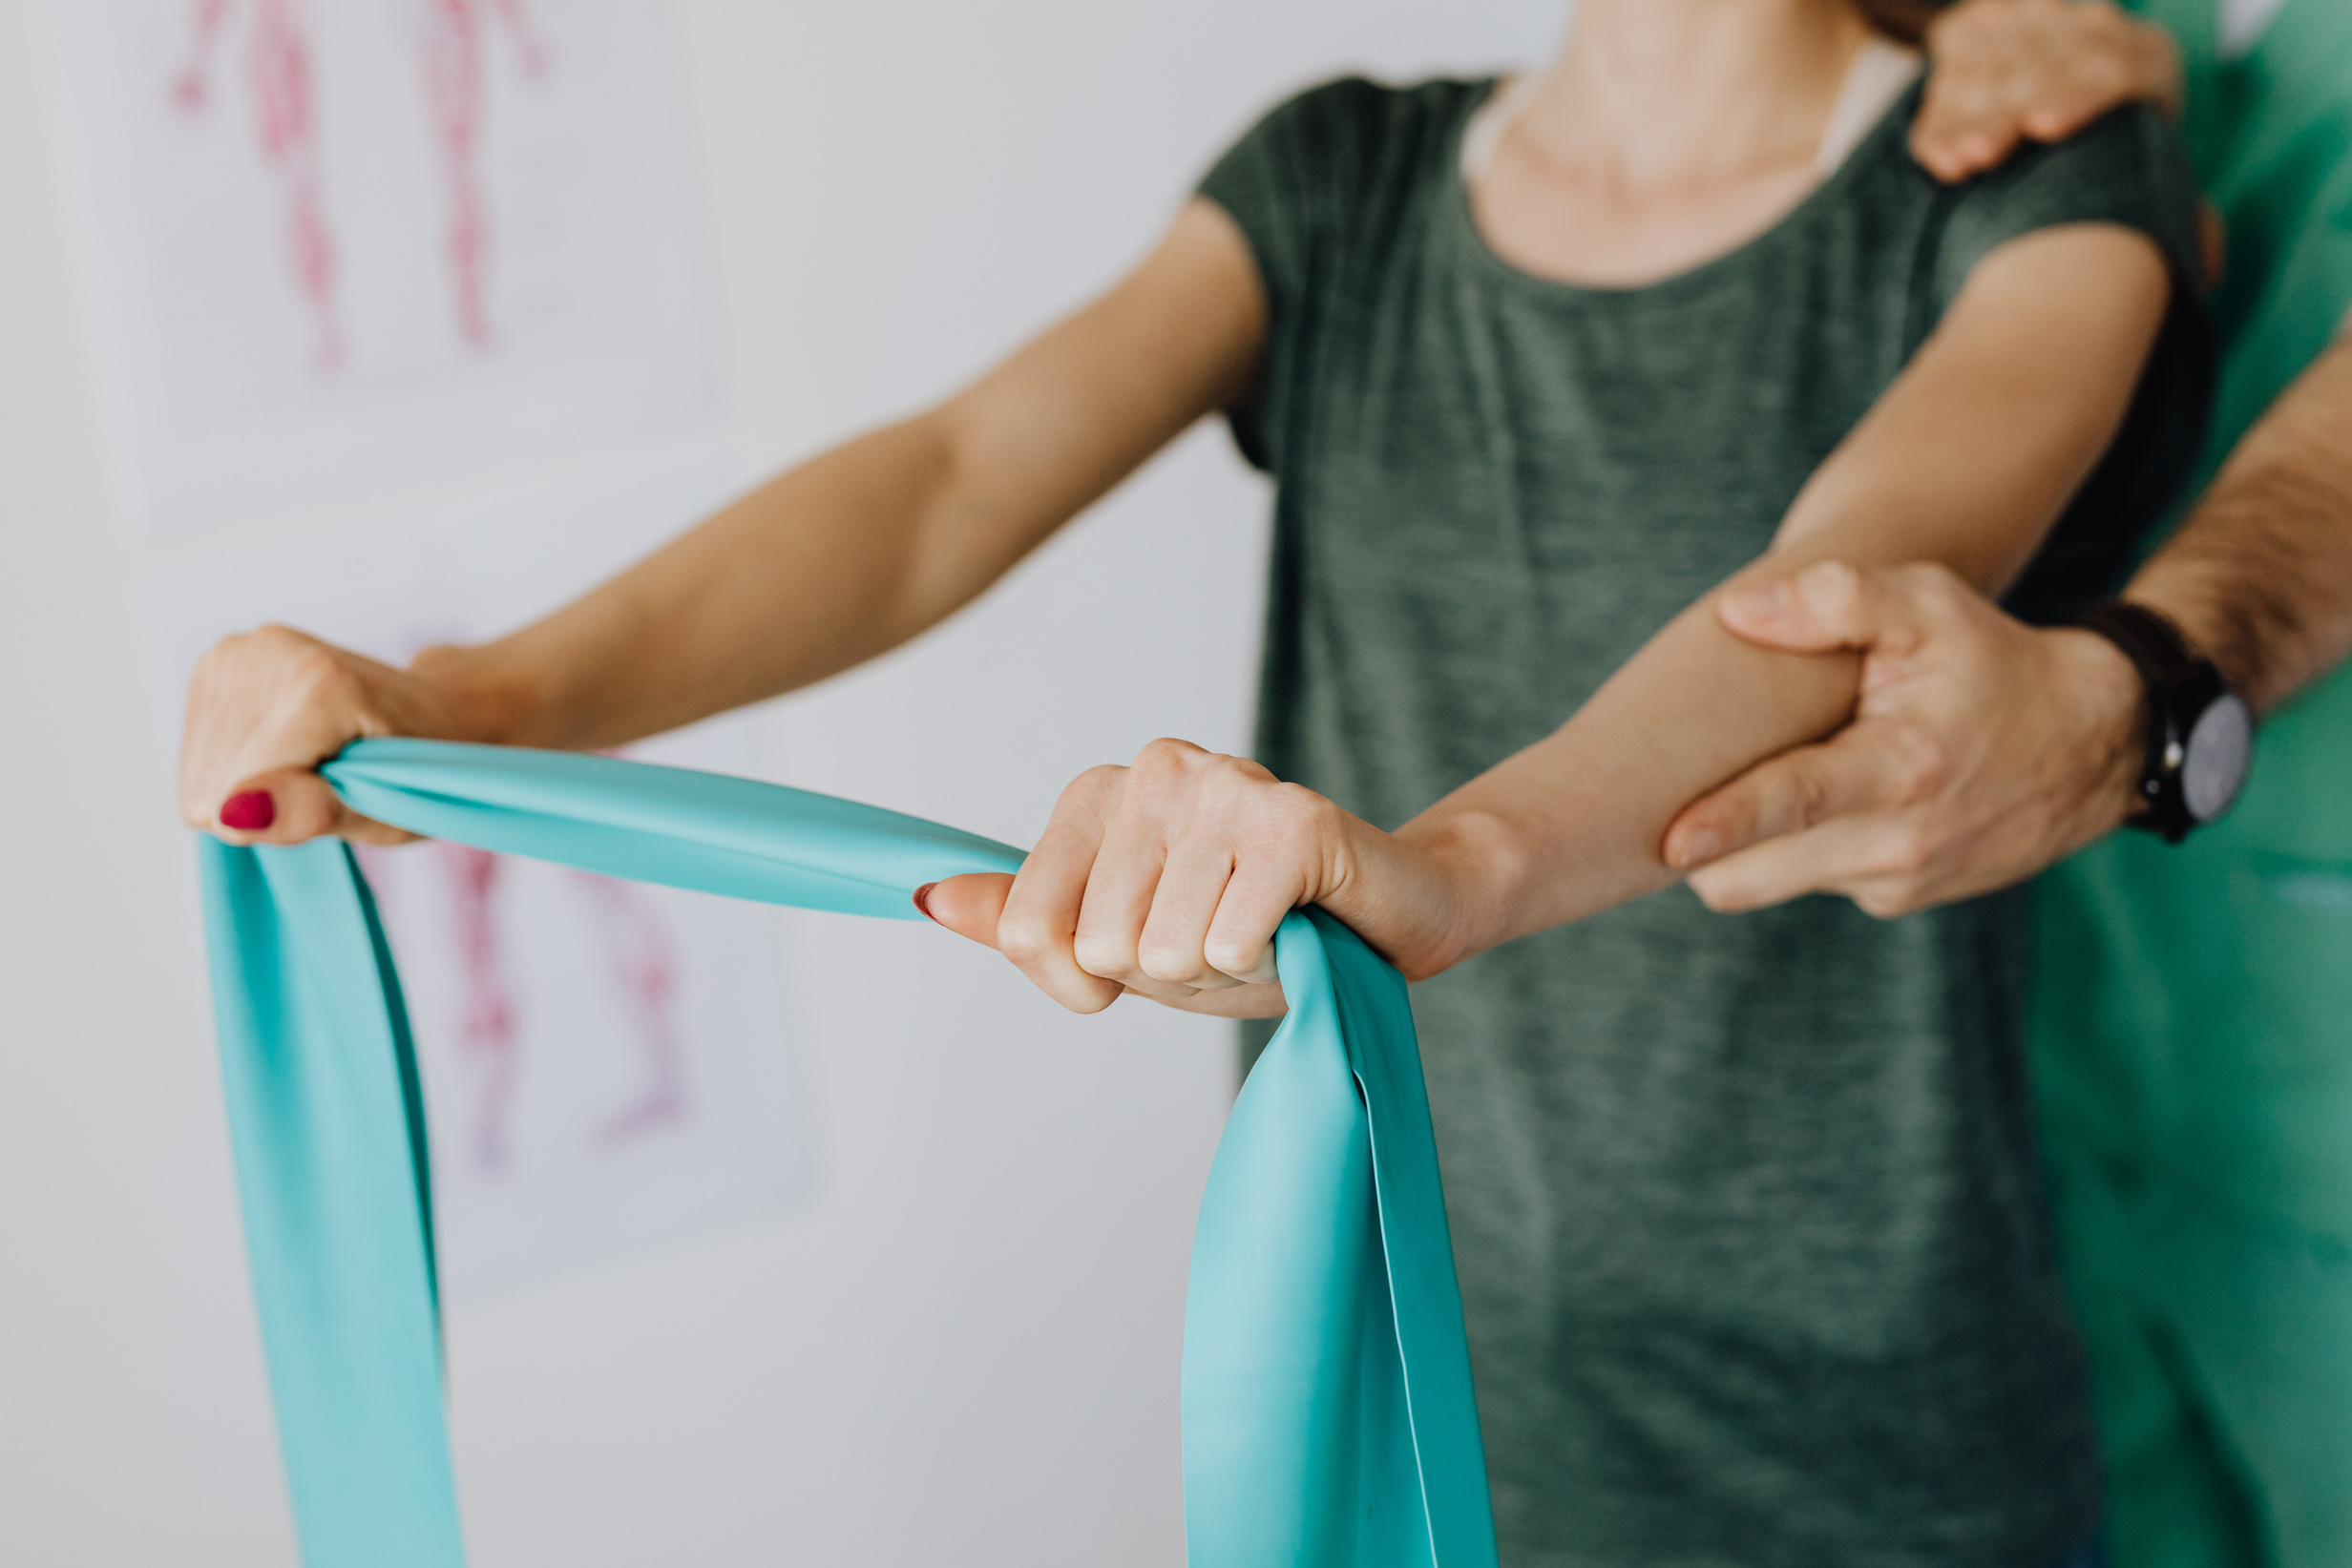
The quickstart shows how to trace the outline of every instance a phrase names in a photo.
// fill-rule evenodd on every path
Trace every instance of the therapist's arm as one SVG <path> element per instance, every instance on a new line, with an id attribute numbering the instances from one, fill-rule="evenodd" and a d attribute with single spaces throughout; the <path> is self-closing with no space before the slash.
<path id="1" fill-rule="evenodd" d="M 1750 909 L 1816 891 L 1844 893 L 1874 913 L 1897 915 L 2022 881 L 2117 825 L 2133 809 L 2147 721 L 2140 679 L 2116 648 L 2091 633 L 2025 628 L 1938 567 L 1910 566 L 1892 570 L 1817 569 L 1723 602 L 1725 624 L 1764 647 L 1856 651 L 1865 656 L 1863 694 L 1854 723 L 1829 741 L 1771 760 L 1690 805 L 1669 832 L 1668 852 L 1694 868 L 1691 885 L 1717 909 Z M 2190 519 L 2134 577 L 2124 595 L 2170 616 L 2258 711 L 2270 709 L 2352 656 L 2352 343 L 2341 343 L 2309 367 L 2243 440 Z"/>
<path id="2" fill-rule="evenodd" d="M 1093 1012 L 1129 989 L 1179 1006 L 1245 1015 L 1279 1010 L 1268 944 L 1283 914 L 1301 904 L 1324 905 L 1413 978 L 1433 974 L 1485 949 L 1665 888 L 1680 874 L 1660 853 L 1664 829 L 1682 803 L 1757 760 L 1838 726 L 1854 708 L 1858 661 L 1757 649 L 1723 630 L 1711 598 L 1670 621 L 1557 732 L 1470 782 L 1391 835 L 1250 763 L 1162 741 L 1127 768 L 1096 768 L 1070 786 L 1019 878 L 958 877 L 928 891 L 927 910 L 944 925 L 998 947 L 1059 1002 Z M 1938 331 L 1794 503 L 1770 554 L 1732 583 L 1830 558 L 1893 561 L 1923 555 L 1989 589 L 2007 582 L 2021 568 L 2113 437 L 2167 306 L 2168 272 L 2152 242 L 2125 229 L 2090 225 L 2043 232 L 2006 245 L 1979 265 Z"/>
<path id="3" fill-rule="evenodd" d="M 1263 291 L 1245 240 L 1220 208 L 1194 200 L 1154 253 L 1111 291 L 1019 350 L 964 391 L 916 417 L 859 438 L 784 473 L 582 598 L 512 636 L 476 647 L 429 650 L 402 672 L 280 626 L 225 639 L 203 659 L 192 677 L 178 785 L 183 820 L 237 843 L 291 843 L 327 832 L 382 842 L 408 836 L 351 814 L 311 769 L 354 739 L 393 734 L 582 750 L 615 745 L 813 682 L 906 641 L 949 616 L 1198 418 L 1241 397 L 1255 367 L 1266 317 Z"/>

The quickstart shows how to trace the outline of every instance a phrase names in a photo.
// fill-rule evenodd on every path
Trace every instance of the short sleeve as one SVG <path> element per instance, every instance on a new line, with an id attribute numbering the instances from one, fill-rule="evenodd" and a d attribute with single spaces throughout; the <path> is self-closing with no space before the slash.
<path id="1" fill-rule="evenodd" d="M 2184 146 L 2153 110 L 2133 106 L 2110 115 L 2065 142 L 2030 147 L 1992 173 L 1961 188 L 1943 226 L 1934 272 L 1938 307 L 1948 307 L 1977 263 L 1997 247 L 2039 230 L 2073 223 L 2107 222 L 2137 230 L 2156 240 L 2192 295 L 2199 293 L 2198 192 Z"/>
<path id="2" fill-rule="evenodd" d="M 2152 110 L 2136 106 L 2111 114 L 2066 142 L 2032 148 L 1953 195 L 1929 277 L 1935 316 L 1950 306 L 1977 263 L 2006 242 L 2040 230 L 2076 223 L 2112 223 L 2147 234 L 2163 251 L 2173 274 L 2173 302 L 2125 421 L 2108 452 L 2006 602 L 2023 618 L 2043 623 L 2065 620 L 2118 586 L 2149 533 L 2182 492 L 2195 470 L 2217 376 L 2217 337 L 2204 293 L 2199 258 L 2197 188 L 2185 150 L 2171 128 Z"/>
<path id="3" fill-rule="evenodd" d="M 1250 249 L 1269 300 L 1269 340 L 1266 371 L 1250 402 L 1230 412 L 1233 434 L 1247 459 L 1269 471 L 1279 462 L 1279 370 L 1297 351 L 1318 272 L 1327 268 L 1360 172 L 1366 121 L 1379 115 L 1384 90 L 1361 78 L 1345 78 L 1306 91 L 1273 109 L 1219 158 L 1198 186 L 1198 194 L 1230 216 Z"/>

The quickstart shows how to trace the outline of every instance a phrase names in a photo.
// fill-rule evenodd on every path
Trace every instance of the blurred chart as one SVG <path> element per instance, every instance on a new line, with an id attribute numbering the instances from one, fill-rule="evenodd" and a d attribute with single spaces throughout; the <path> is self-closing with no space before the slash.
<path id="1" fill-rule="evenodd" d="M 693 237 L 691 187 L 661 7 L 637 0 L 50 0 L 51 56 L 128 510 L 136 524 L 164 539 L 329 509 L 354 490 L 408 496 L 707 415 L 712 398 L 702 258 Z"/>

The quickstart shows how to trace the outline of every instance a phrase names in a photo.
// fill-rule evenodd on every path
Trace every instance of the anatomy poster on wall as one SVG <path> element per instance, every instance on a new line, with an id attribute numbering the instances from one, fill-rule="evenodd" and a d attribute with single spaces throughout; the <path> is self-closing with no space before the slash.
<path id="1" fill-rule="evenodd" d="M 623 882 L 438 841 L 358 851 L 400 965 L 427 1092 L 439 1239 L 449 1296 L 459 1305 L 542 1284 L 800 1202 L 815 1181 L 800 1040 L 781 919 L 765 907 Z M 547 491 L 527 502 L 509 492 L 436 504 L 430 513 L 159 560 L 151 568 L 159 674 L 176 683 L 218 637 L 275 619 L 396 664 L 429 644 L 474 639 L 514 626 L 590 584 L 643 548 L 649 519 L 666 530 L 707 509 L 719 491 L 708 469 L 682 463 Z M 640 760 L 740 774 L 754 770 L 744 722 L 723 720 L 623 750 Z"/>
<path id="2" fill-rule="evenodd" d="M 45 15 L 126 511 L 154 538 L 183 538 L 220 524 L 263 525 L 334 506 L 358 490 L 378 497 L 416 495 L 704 416 L 712 397 L 702 256 L 693 240 L 690 166 L 662 7 L 641 0 L 50 0 Z"/>
<path id="3" fill-rule="evenodd" d="M 399 664 L 427 644 L 495 636 L 581 591 L 713 505 L 726 490 L 703 292 L 705 268 L 663 5 L 653 0 L 51 0 L 44 14 L 92 325 L 100 348 L 120 499 L 144 558 L 160 703 L 174 724 L 188 669 L 218 637 L 274 620 Z M 449 1296 L 459 1303 L 549 1282 L 798 1202 L 814 1182 L 785 943 L 772 911 L 431 843 L 361 853 L 405 977 L 430 1111 L 438 1232 Z M 631 749 L 642 759 L 743 773 L 751 762 L 742 725 L 717 724 Z"/>

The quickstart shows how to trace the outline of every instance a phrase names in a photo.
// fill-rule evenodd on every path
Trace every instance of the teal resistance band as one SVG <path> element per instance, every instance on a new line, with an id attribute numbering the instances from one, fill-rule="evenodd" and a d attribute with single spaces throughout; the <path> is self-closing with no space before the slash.
<path id="1" fill-rule="evenodd" d="M 1234 1106 L 1204 1196 L 1187 1296 L 1183 1387 L 1186 1546 L 1195 1568 L 1494 1568 L 1496 1553 L 1468 1356 L 1418 1054 L 1402 979 L 1335 919 L 1313 909 L 1285 919 L 1276 956 L 1291 1012 Z M 249 850 L 204 838 L 201 847 L 220 1052 L 253 1275 L 303 1555 L 308 1568 L 461 1568 L 463 1546 L 444 1420 L 430 1188 L 421 1098 L 398 977 L 367 887 L 341 843 Z M 803 908 L 906 920 L 915 886 L 960 872 L 1016 870 L 1022 854 L 1000 844 L 871 806 L 749 781 L 586 756 L 410 741 L 357 742 L 322 771 L 355 810 L 417 832 L 621 877 Z"/>

